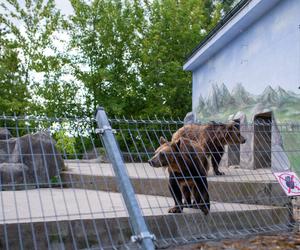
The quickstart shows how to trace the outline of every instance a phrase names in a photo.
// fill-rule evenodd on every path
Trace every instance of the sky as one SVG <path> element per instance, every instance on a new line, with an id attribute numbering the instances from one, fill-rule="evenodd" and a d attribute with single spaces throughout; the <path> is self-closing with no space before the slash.
<path id="1" fill-rule="evenodd" d="M 69 1 L 70 0 L 55 0 L 57 7 L 57 8 L 61 10 L 62 14 L 69 15 L 73 13 L 73 9 Z"/>
<path id="2" fill-rule="evenodd" d="M 69 15 L 73 13 L 73 9 L 69 1 L 70 0 L 55 0 L 57 8 L 61 10 L 62 14 Z M 18 2 L 22 5 L 24 5 L 25 1 L 26 0 L 18 0 Z M 1 0 L 0 1 L 1 3 Z"/>

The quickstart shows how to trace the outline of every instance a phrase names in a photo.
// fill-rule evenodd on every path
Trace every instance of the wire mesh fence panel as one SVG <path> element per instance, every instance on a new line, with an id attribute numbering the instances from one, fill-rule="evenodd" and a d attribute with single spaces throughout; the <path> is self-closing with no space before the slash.
<path id="1" fill-rule="evenodd" d="M 174 120 L 110 119 L 110 126 L 99 128 L 95 119 L 87 118 L 80 118 L 12 117 L 1 116 L 0 122 L 0 246 L 4 249 L 132 249 L 144 247 L 138 243 L 154 234 L 156 238 L 155 244 L 159 248 L 189 242 L 288 229 L 293 223 L 292 218 L 291 199 L 287 197 L 274 177 L 273 172 L 291 170 L 298 171 L 300 160 L 299 125 L 294 123 L 284 124 L 275 124 L 272 120 L 258 119 L 253 123 L 214 123 L 184 125 L 182 121 Z M 117 174 L 111 156 L 121 152 L 124 174 L 129 177 L 138 204 L 149 231 L 138 232 L 123 190 L 123 179 Z M 111 140 L 117 140 L 118 149 L 111 149 L 105 142 L 105 130 L 116 132 Z"/>
<path id="2" fill-rule="evenodd" d="M 43 117 L 0 117 L 0 185 L 1 189 L 0 196 L 0 244 L 2 249 L 111 249 L 130 245 L 131 227 L 128 219 L 126 207 L 115 183 L 115 176 L 105 155 L 100 136 L 95 133 L 96 124 L 94 120 L 89 118 L 79 119 L 50 119 Z"/>
<path id="3" fill-rule="evenodd" d="M 292 216 L 291 199 L 287 197 L 273 175 L 273 171 L 283 171 L 297 166 L 291 164 L 292 154 L 297 154 L 299 146 L 288 139 L 285 128 L 286 124 L 276 124 L 269 120 L 258 120 L 251 124 L 241 124 L 233 123 L 225 124 L 212 122 L 208 124 L 194 125 L 183 125 L 182 121 L 112 119 L 111 123 L 116 132 L 116 137 L 118 141 L 130 176 L 137 195 L 140 199 L 140 205 L 148 223 L 149 230 L 155 234 L 157 239 L 157 245 L 161 247 L 170 244 L 232 236 L 241 236 L 252 233 L 267 232 L 287 229 L 293 224 Z M 288 150 L 285 145 L 289 145 L 292 149 Z"/>

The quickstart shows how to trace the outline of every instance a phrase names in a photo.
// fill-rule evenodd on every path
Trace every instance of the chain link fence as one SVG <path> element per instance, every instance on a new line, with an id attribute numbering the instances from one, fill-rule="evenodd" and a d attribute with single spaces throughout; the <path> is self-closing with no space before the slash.
<path id="1" fill-rule="evenodd" d="M 169 247 L 173 245 L 229 237 L 236 237 L 267 232 L 287 230 L 294 225 L 292 199 L 286 196 L 274 177 L 273 172 L 291 170 L 298 171 L 300 159 L 300 127 L 297 123 L 277 124 L 265 119 L 258 120 L 251 124 L 244 124 L 237 122 L 184 125 L 182 121 L 158 119 L 150 120 L 107 119 L 104 110 L 98 109 L 96 118 L 59 118 L 52 119 L 44 117 L 0 117 L 0 248 L 8 249 L 149 249 Z"/>

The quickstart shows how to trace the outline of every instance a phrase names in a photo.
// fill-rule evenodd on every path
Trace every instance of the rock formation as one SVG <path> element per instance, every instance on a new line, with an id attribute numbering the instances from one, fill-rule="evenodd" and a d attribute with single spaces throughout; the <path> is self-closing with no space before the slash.
<path id="1" fill-rule="evenodd" d="M 55 177 L 59 175 L 64 165 L 64 162 L 60 154 L 55 147 L 56 142 L 51 137 L 49 134 L 43 132 L 39 132 L 34 134 L 28 134 L 21 137 L 15 138 L 12 137 L 7 139 L 1 137 L 0 142 L 0 185 L 2 190 L 23 189 L 35 187 L 47 187 L 51 186 L 51 182 Z"/>

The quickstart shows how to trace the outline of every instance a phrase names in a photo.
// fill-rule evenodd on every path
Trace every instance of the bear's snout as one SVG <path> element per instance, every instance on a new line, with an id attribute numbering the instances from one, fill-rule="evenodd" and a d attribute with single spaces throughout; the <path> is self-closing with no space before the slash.
<path id="1" fill-rule="evenodd" d="M 241 144 L 244 144 L 246 142 L 246 138 L 242 137 L 241 140 Z"/>
<path id="2" fill-rule="evenodd" d="M 152 166 L 153 166 L 153 162 L 151 158 L 150 160 L 148 160 L 149 165 Z"/>
<path id="3" fill-rule="evenodd" d="M 160 166 L 159 162 L 152 158 L 148 160 L 149 165 L 152 167 L 160 167 Z"/>

